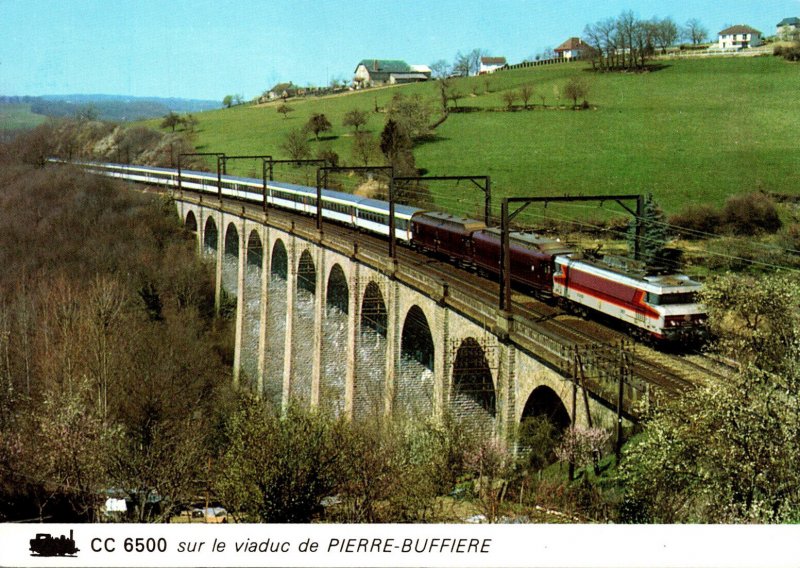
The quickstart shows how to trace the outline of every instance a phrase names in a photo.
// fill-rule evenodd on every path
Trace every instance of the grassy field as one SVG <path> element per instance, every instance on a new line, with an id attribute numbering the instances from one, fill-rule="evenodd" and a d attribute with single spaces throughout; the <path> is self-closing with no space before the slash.
<path id="1" fill-rule="evenodd" d="M 25 129 L 34 127 L 40 124 L 46 120 L 44 116 L 31 113 L 29 104 L 0 104 L 0 131 Z"/>
<path id="2" fill-rule="evenodd" d="M 728 195 L 756 190 L 796 193 L 800 190 L 800 173 L 797 168 L 798 96 L 800 89 L 800 68 L 777 57 L 665 61 L 660 69 L 642 74 L 593 74 L 582 64 L 558 65 L 497 73 L 487 80 L 481 77 L 456 80 L 457 88 L 466 96 L 458 101 L 459 106 L 483 107 L 487 112 L 453 113 L 436 130 L 436 139 L 415 147 L 416 164 L 430 175 L 491 175 L 495 204 L 502 196 L 630 193 L 652 193 L 669 213 L 698 202 L 722 203 Z M 238 154 L 264 153 L 282 157 L 280 145 L 287 131 L 302 126 L 313 112 L 325 112 L 334 128 L 319 141 L 311 140 L 312 149 L 330 148 L 351 164 L 352 134 L 340 123 L 345 112 L 355 107 L 371 111 L 367 129 L 378 137 L 386 116 L 373 110 L 384 106 L 394 93 L 420 94 L 438 109 L 437 85 L 429 83 L 373 90 L 348 95 L 288 102 L 295 110 L 286 119 L 276 112 L 276 104 L 237 107 L 199 114 L 198 150 Z M 474 211 L 482 197 L 465 184 L 455 186 L 431 185 L 438 205 L 451 210 Z M 571 75 L 581 74 L 589 81 L 591 110 L 566 110 L 567 101 L 556 96 Z M 503 107 L 503 92 L 530 83 L 537 93 L 528 111 L 490 112 Z M 246 172 L 232 164 L 231 171 Z"/>

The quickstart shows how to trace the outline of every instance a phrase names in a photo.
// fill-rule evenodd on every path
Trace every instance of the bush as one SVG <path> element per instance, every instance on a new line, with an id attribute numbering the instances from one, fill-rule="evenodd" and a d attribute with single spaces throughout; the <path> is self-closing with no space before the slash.
<path id="1" fill-rule="evenodd" d="M 229 511 L 236 511 L 252 521 L 271 522 L 309 522 L 322 511 L 322 499 L 332 494 L 341 471 L 343 422 L 291 405 L 283 417 L 253 397 L 243 397 L 238 411 L 229 418 L 225 427 L 225 449 L 217 461 L 219 472 L 213 482 L 215 490 Z"/>
<path id="2" fill-rule="evenodd" d="M 669 218 L 669 224 L 680 229 L 679 233 L 681 237 L 685 238 L 694 239 L 704 237 L 701 233 L 714 234 L 718 232 L 722 221 L 721 214 L 710 205 L 702 204 L 704 205 L 693 206 L 684 209 L 679 213 Z"/>
<path id="3" fill-rule="evenodd" d="M 774 46 L 773 55 L 782 57 L 788 61 L 800 61 L 800 43 L 796 43 L 790 46 L 778 45 Z"/>
<path id="4" fill-rule="evenodd" d="M 340 505 L 328 511 L 329 519 L 338 522 L 424 522 L 437 518 L 439 504 L 437 497 L 451 492 L 459 476 L 464 472 L 464 457 L 471 442 L 465 434 L 466 430 L 450 416 L 445 416 L 443 422 L 425 421 L 384 420 L 378 417 L 349 424 L 341 444 L 343 454 L 341 482 L 336 491 L 341 500 Z"/>
<path id="5" fill-rule="evenodd" d="M 520 464 L 529 470 L 537 471 L 555 461 L 555 449 L 558 437 L 556 428 L 546 417 L 535 416 L 524 418 L 518 428 L 519 452 Z"/>
<path id="6" fill-rule="evenodd" d="M 768 270 L 768 265 L 793 266 L 797 264 L 797 257 L 783 253 L 782 249 L 762 246 L 755 246 L 746 239 L 731 237 L 726 237 L 709 242 L 706 265 L 713 270 L 738 272 L 755 270 L 760 271 Z"/>
<path id="7" fill-rule="evenodd" d="M 774 234 L 782 225 L 776 208 L 772 199 L 763 193 L 752 193 L 743 195 L 732 196 L 727 199 L 722 211 L 722 220 L 726 229 L 734 234 L 750 236 L 763 231 Z"/>
<path id="8" fill-rule="evenodd" d="M 793 254 L 798 255 L 800 254 L 800 223 L 793 223 L 787 227 L 785 231 L 781 236 L 781 245 Z"/>

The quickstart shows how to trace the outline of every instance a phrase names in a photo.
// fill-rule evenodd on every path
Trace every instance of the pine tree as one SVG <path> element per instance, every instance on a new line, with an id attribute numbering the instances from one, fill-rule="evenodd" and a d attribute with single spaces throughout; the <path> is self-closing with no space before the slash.
<path id="1" fill-rule="evenodd" d="M 666 244 L 668 240 L 666 218 L 661 208 L 654 200 L 652 194 L 647 194 L 644 201 L 643 212 L 640 221 L 642 225 L 639 259 L 649 268 L 660 266 L 664 262 Z M 627 234 L 629 250 L 632 256 L 635 249 L 637 219 L 632 219 L 629 224 Z"/>

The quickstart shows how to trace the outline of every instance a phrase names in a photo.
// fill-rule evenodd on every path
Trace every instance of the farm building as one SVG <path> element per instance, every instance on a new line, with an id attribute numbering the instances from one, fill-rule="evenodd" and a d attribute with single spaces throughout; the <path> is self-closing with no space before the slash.
<path id="1" fill-rule="evenodd" d="M 397 60 L 364 59 L 355 68 L 353 83 L 360 86 L 372 86 L 424 81 L 430 78 L 431 72 L 430 68 L 424 65 L 408 65 L 405 61 Z"/>

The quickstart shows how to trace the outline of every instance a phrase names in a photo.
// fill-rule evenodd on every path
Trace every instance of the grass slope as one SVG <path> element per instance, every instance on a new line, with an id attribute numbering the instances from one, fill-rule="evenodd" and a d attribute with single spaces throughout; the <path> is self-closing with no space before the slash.
<path id="1" fill-rule="evenodd" d="M 30 104 L 0 104 L 0 131 L 25 129 L 37 126 L 45 121 L 46 117 L 32 113 L 30 109 Z"/>
<path id="2" fill-rule="evenodd" d="M 581 64 L 540 67 L 497 73 L 488 80 L 482 77 L 456 80 L 455 84 L 464 95 L 458 105 L 502 109 L 504 92 L 528 83 L 545 96 L 545 108 L 539 95 L 529 102 L 535 107 L 529 111 L 453 113 L 437 129 L 437 138 L 415 148 L 416 164 L 430 175 L 491 175 L 495 205 L 505 196 L 652 192 L 669 213 L 698 202 L 721 203 L 728 195 L 756 190 L 797 193 L 800 186 L 796 145 L 798 121 L 796 93 L 800 91 L 798 66 L 773 57 L 757 58 L 728 58 L 665 62 L 661 69 L 643 74 L 592 74 Z M 243 154 L 259 153 L 283 156 L 280 145 L 287 131 L 302 126 L 313 112 L 326 113 L 334 129 L 318 142 L 310 135 L 312 150 L 327 146 L 351 164 L 351 131 L 341 125 L 343 114 L 354 107 L 371 111 L 367 129 L 378 137 L 386 116 L 373 110 L 384 106 L 394 93 L 421 94 L 438 109 L 437 85 L 428 83 L 373 90 L 329 98 L 288 101 L 295 110 L 285 119 L 276 112 L 276 104 L 245 106 L 199 114 L 198 150 Z M 591 88 L 589 100 L 594 109 L 580 112 L 554 108 L 568 102 L 556 96 L 571 75 L 586 76 Z M 450 210 L 474 211 L 482 196 L 476 191 L 432 185 L 439 205 Z"/>

